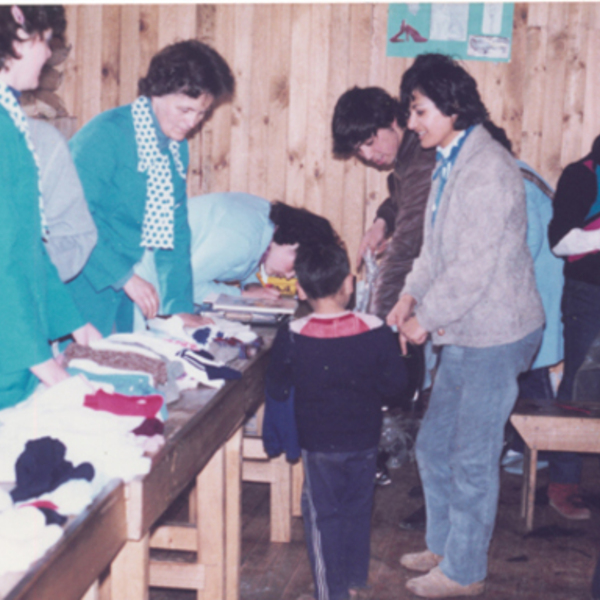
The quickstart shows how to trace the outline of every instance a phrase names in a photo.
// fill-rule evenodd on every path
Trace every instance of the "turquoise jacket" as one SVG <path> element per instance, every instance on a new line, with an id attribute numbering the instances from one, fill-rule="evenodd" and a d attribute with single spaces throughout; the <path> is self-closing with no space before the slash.
<path id="1" fill-rule="evenodd" d="M 190 198 L 188 207 L 190 228 L 192 232 L 192 264 L 194 284 L 194 303 L 201 304 L 209 293 L 241 294 L 240 288 L 230 284 L 237 283 L 244 285 L 258 281 L 256 276 L 262 259 L 273 237 L 274 225 L 269 219 L 271 203 L 264 199 L 246 193 L 216 193 Z"/>
<path id="2" fill-rule="evenodd" d="M 98 241 L 82 273 L 70 283 L 75 299 L 83 313 L 105 336 L 115 327 L 119 331 L 132 331 L 133 304 L 122 289 L 133 273 L 133 266 L 141 259 L 144 249 L 140 244 L 146 197 L 147 174 L 138 172 L 138 156 L 130 104 L 100 114 L 82 128 L 69 142 L 72 154 L 98 233 Z M 159 282 L 162 313 L 193 312 L 192 279 L 190 261 L 190 234 L 187 217 L 186 183 L 178 174 L 171 154 L 167 151 L 170 161 L 175 198 L 174 231 L 174 250 L 158 249 L 153 251 Z M 181 158 L 186 172 L 189 162 L 187 141 L 180 144 Z"/>
<path id="3" fill-rule="evenodd" d="M 66 335 L 84 324 L 66 286 L 62 282 L 43 245 L 39 207 L 38 173 L 33 157 L 26 144 L 24 137 L 15 126 L 5 109 L 0 107 L 0 277 L 3 286 L 0 296 L 0 313 L 3 325 L 0 346 L 0 409 L 13 405 L 26 398 L 39 381 L 28 368 L 52 358 L 49 341 Z"/>
<path id="4" fill-rule="evenodd" d="M 548 236 L 548 228 L 552 215 L 552 199 L 533 182 L 524 177 L 528 224 L 527 231 L 527 243 L 534 261 L 534 269 L 537 287 L 543 304 L 546 320 L 542 342 L 531 369 L 554 365 L 564 358 L 563 326 L 561 318 L 561 301 L 564 282 L 563 269 L 563 261 L 551 252 Z M 551 187 L 530 167 L 522 161 L 517 160 L 519 167 L 536 174 L 551 192 Z"/>

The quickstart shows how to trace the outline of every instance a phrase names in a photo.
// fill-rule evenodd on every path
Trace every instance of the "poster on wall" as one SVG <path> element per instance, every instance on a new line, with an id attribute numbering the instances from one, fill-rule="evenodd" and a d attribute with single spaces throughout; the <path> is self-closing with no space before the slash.
<path id="1" fill-rule="evenodd" d="M 502 62 L 510 61 L 512 37 L 514 4 L 510 3 L 405 3 L 407 4 L 389 4 L 388 18 L 387 55 L 393 57 L 414 57 L 419 54 L 435 52 L 447 54 L 457 59 Z"/>

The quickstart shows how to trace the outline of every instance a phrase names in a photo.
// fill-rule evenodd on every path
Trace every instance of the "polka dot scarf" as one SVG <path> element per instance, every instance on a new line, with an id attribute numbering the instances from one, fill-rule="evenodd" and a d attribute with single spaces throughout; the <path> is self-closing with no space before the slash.
<path id="1" fill-rule="evenodd" d="M 0 81 L 0 104 L 8 113 L 14 124 L 24 137 L 27 146 L 33 157 L 37 170 L 37 176 L 39 196 L 39 208 L 41 223 L 42 238 L 46 238 L 49 233 L 46 219 L 44 211 L 44 206 L 42 194 L 39 187 L 40 181 L 40 167 L 39 160 L 34 148 L 31 138 L 27 119 L 15 96 L 6 83 Z"/>
<path id="2" fill-rule="evenodd" d="M 174 249 L 174 190 L 171 171 L 168 156 L 160 152 L 154 123 L 151 111 L 150 99 L 144 96 L 139 96 L 132 105 L 132 114 L 139 160 L 138 165 L 138 172 L 147 172 L 147 193 L 140 245 L 146 248 Z M 179 176 L 185 180 L 186 176 L 185 170 L 179 154 L 179 143 L 171 139 L 169 146 Z"/>

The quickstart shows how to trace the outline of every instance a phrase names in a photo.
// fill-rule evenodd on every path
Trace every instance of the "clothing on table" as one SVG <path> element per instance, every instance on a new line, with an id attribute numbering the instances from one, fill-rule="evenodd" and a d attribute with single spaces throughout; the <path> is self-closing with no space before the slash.
<path id="1" fill-rule="evenodd" d="M 166 383 L 168 378 L 167 365 L 159 359 L 154 359 L 132 352 L 125 351 L 121 352 L 106 350 L 99 350 L 89 347 L 74 343 L 68 346 L 65 350 L 65 358 L 69 361 L 76 359 L 88 359 L 93 361 L 97 364 L 130 371 L 141 371 L 146 372 L 152 375 L 156 384 L 162 384 Z"/>
<path id="2" fill-rule="evenodd" d="M 384 319 L 396 303 L 406 277 L 419 254 L 423 238 L 423 222 L 427 200 L 431 185 L 431 176 L 435 163 L 435 149 L 422 149 L 418 137 L 413 131 L 405 130 L 396 158 L 393 172 L 388 177 L 387 181 L 390 196 L 379 207 L 376 217 L 384 220 L 386 224 L 386 235 L 391 236 L 379 264 L 379 271 L 375 285 L 374 296 L 371 304 L 374 314 Z"/>
<path id="3" fill-rule="evenodd" d="M 23 452 L 16 461 L 15 469 L 17 486 L 10 492 L 13 501 L 17 502 L 40 496 L 57 488 L 70 479 L 84 479 L 90 482 L 94 476 L 94 467 L 89 463 L 82 463 L 75 468 L 71 462 L 65 460 L 66 446 L 59 440 L 48 437 L 44 437 L 39 439 L 28 441 Z"/>
<path id="4" fill-rule="evenodd" d="M 95 410 L 108 412 L 116 415 L 141 416 L 148 418 L 152 418 L 156 416 L 163 404 L 163 398 L 161 395 L 139 396 L 131 396 L 115 393 L 108 393 L 101 389 L 94 393 L 86 395 L 84 401 L 84 406 Z"/>
<path id="5" fill-rule="evenodd" d="M 38 172 L 32 153 L 28 148 L 23 133 L 16 127 L 7 110 L 0 107 L 0 220 L 0 279 L 2 283 L 2 294 L 0 300 L 0 312 L 3 316 L 2 325 L 3 334 L 0 349 L 0 409 L 13 405 L 25 399 L 40 381 L 28 369 L 53 357 L 49 341 L 67 335 L 84 324 L 67 288 L 62 282 L 43 245 L 40 218 Z"/>
<path id="6" fill-rule="evenodd" d="M 527 214 L 523 180 L 513 157 L 478 124 L 466 137 L 448 176 L 436 213 L 435 222 L 425 218 L 424 244 L 402 291 L 416 299 L 415 313 L 419 324 L 431 334 L 434 343 L 441 346 L 441 356 L 428 407 L 417 438 L 417 459 L 426 501 L 427 521 L 426 543 L 429 550 L 444 557 L 439 567 L 446 576 L 464 586 L 483 580 L 486 576 L 488 547 L 496 515 L 500 457 L 505 424 L 517 398 L 517 376 L 528 369 L 541 340 L 544 312 L 536 285 L 532 258 L 526 240 Z M 438 193 L 439 177 L 432 185 L 426 214 L 430 214 Z"/>
<path id="7" fill-rule="evenodd" d="M 238 283 L 242 286 L 252 283 L 260 284 L 257 276 L 261 260 L 270 244 L 274 233 L 274 225 L 269 218 L 272 203 L 262 198 L 244 193 L 224 193 L 211 194 L 190 198 L 188 202 L 189 221 L 192 234 L 191 258 L 194 283 L 194 303 L 200 305 L 210 293 L 224 293 L 230 295 L 239 295 L 242 291 L 232 283 Z"/>
<path id="8" fill-rule="evenodd" d="M 369 559 L 369 537 L 377 448 L 381 431 L 382 415 L 381 407 L 386 397 L 400 393 L 406 385 L 407 379 L 396 336 L 375 316 L 345 311 L 336 315 L 310 315 L 280 328 L 274 341 L 266 381 L 266 394 L 277 401 L 286 401 L 293 390 L 296 423 L 305 472 L 302 505 L 308 551 L 315 583 L 317 600 L 342 600 L 348 598 L 349 587 L 364 587 L 367 582 Z"/>
<path id="9" fill-rule="evenodd" d="M 28 122 L 32 141 L 39 159 L 40 167 L 40 186 L 44 199 L 45 213 L 49 231 L 45 244 L 48 253 L 62 280 L 67 281 L 73 278 L 81 271 L 97 240 L 97 230 L 87 204 L 81 183 L 77 174 L 66 140 L 58 130 L 47 122 L 40 119 L 29 118 Z"/>
<path id="10" fill-rule="evenodd" d="M 181 143 L 176 157 L 170 150 L 171 141 L 163 134 L 156 118 L 152 113 L 152 126 L 156 135 L 160 154 L 168 160 L 174 195 L 173 218 L 174 249 L 144 248 L 141 244 L 150 175 L 147 161 L 140 159 L 131 104 L 101 113 L 75 134 L 69 143 L 81 182 L 98 231 L 98 241 L 81 274 L 69 283 L 75 299 L 84 314 L 104 335 L 109 335 L 115 326 L 117 331 L 131 331 L 133 326 L 133 303 L 122 289 L 133 274 L 135 266 L 146 252 L 151 252 L 159 279 L 160 314 L 172 314 L 180 312 L 193 312 L 191 267 L 190 260 L 190 232 L 187 217 L 186 181 L 180 174 L 187 172 L 188 158 L 187 140 Z"/>

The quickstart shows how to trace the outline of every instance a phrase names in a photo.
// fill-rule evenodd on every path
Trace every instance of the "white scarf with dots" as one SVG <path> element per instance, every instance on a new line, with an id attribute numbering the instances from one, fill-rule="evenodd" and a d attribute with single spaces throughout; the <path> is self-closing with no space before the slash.
<path id="1" fill-rule="evenodd" d="M 160 152 L 157 136 L 151 112 L 150 99 L 144 96 L 139 96 L 132 105 L 132 112 L 138 155 L 138 172 L 147 172 L 148 177 L 145 209 L 140 246 L 148 248 L 174 249 L 174 189 L 171 170 L 168 156 Z M 182 179 L 186 180 L 186 174 L 180 155 L 178 142 L 170 140 L 169 149 L 173 157 L 178 174 Z"/>
<path id="2" fill-rule="evenodd" d="M 46 238 L 49 233 L 44 210 L 43 196 L 40 187 L 40 164 L 31 139 L 28 122 L 26 117 L 15 96 L 6 83 L 0 80 L 0 104 L 8 113 L 14 124 L 24 137 L 27 146 L 33 157 L 37 171 L 37 177 L 39 196 L 39 208 L 41 224 L 42 238 Z"/>

